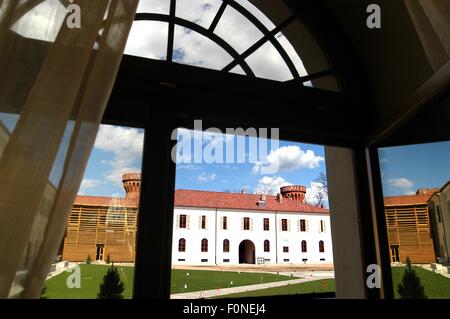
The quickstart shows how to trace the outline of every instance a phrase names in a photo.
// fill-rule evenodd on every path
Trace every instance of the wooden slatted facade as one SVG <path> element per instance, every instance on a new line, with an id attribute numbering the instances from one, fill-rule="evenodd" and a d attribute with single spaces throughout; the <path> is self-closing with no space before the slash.
<path id="1" fill-rule="evenodd" d="M 106 260 L 109 255 L 111 261 L 116 262 L 127 262 L 132 263 L 135 259 L 135 249 L 139 195 L 140 174 L 124 174 L 124 185 L 127 192 L 127 198 L 118 198 L 87 196 L 78 196 L 69 216 L 68 222 L 64 239 L 62 259 L 72 261 L 85 261 L 89 255 L 92 260 Z"/>
<path id="2" fill-rule="evenodd" d="M 431 263 L 436 262 L 432 234 L 430 224 L 430 217 L 427 202 L 431 195 L 407 195 L 407 196 L 385 197 L 385 213 L 391 257 L 391 262 L 405 262 L 408 256 L 412 263 Z"/>
<path id="3" fill-rule="evenodd" d="M 63 260 L 78 261 L 85 261 L 88 255 L 94 260 L 106 260 L 107 256 L 110 255 L 111 260 L 117 262 L 134 262 L 135 256 L 136 225 L 138 212 L 136 207 L 132 207 L 84 205 L 75 204 L 70 214 L 64 241 L 63 256 Z"/>

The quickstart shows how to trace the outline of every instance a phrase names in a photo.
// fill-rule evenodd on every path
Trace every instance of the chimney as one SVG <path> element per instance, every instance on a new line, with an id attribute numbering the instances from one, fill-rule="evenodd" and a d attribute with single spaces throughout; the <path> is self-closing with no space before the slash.
<path id="1" fill-rule="evenodd" d="M 123 186 L 125 190 L 127 199 L 138 199 L 140 195 L 140 190 L 141 174 L 139 173 L 127 173 L 122 175 Z"/>
<path id="2" fill-rule="evenodd" d="M 266 203 L 266 196 L 265 194 L 261 194 L 260 197 L 260 198 L 257 204 L 260 207 L 265 207 Z"/>
<path id="3" fill-rule="evenodd" d="M 283 203 L 283 198 L 281 194 L 279 193 L 277 193 L 276 197 L 278 202 L 281 203 Z"/>
<path id="4" fill-rule="evenodd" d="M 306 203 L 305 194 L 306 196 L 306 188 L 305 186 L 297 185 L 291 185 L 289 186 L 285 186 L 280 188 L 280 192 L 282 197 L 302 203 Z"/>

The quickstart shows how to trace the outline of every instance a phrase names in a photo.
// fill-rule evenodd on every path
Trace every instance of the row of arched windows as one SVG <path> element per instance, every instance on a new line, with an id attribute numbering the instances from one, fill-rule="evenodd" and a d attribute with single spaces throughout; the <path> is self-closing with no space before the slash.
<path id="1" fill-rule="evenodd" d="M 178 247 L 178 251 L 181 252 L 185 252 L 186 250 L 186 241 L 184 238 L 180 238 L 182 239 L 179 239 Z M 206 239 L 202 239 L 201 244 L 201 252 L 208 252 L 208 240 Z M 230 250 L 230 243 L 228 239 L 223 240 L 223 252 L 229 252 Z M 306 253 L 308 248 L 307 247 L 307 243 L 304 239 L 301 242 L 301 251 L 302 253 Z M 264 252 L 270 252 L 270 241 L 265 239 L 264 244 Z M 324 254 L 325 250 L 324 243 L 321 239 L 321 241 L 319 241 L 319 252 Z"/>

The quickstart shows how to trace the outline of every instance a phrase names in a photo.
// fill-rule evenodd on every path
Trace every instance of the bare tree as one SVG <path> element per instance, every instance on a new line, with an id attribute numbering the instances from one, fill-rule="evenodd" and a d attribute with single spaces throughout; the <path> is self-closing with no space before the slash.
<path id="1" fill-rule="evenodd" d="M 314 196 L 316 206 L 320 206 L 324 204 L 325 199 L 328 198 L 328 188 L 327 177 L 324 173 L 320 173 L 318 177 L 313 181 L 316 182 L 317 192 Z"/>

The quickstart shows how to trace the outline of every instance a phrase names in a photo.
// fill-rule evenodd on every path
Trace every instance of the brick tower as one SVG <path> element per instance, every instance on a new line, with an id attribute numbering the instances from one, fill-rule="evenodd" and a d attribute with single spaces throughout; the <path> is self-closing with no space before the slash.
<path id="1" fill-rule="evenodd" d="M 292 185 L 290 186 L 285 186 L 280 188 L 281 195 L 284 199 L 285 198 L 297 201 L 302 203 L 306 203 L 305 195 L 306 193 L 306 187 L 304 186 L 296 185 Z"/>

